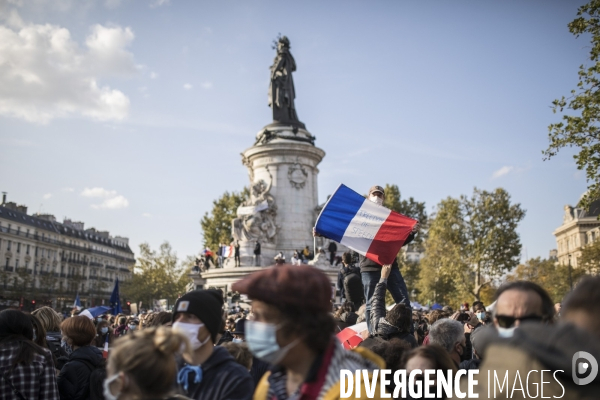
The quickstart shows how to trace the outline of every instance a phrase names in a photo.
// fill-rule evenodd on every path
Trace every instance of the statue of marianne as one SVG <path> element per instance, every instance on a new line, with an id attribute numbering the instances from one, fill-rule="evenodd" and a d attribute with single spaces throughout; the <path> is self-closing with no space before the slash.
<path id="1" fill-rule="evenodd" d="M 271 71 L 269 93 L 269 105 L 273 111 L 273 120 L 276 122 L 298 126 L 304 128 L 304 124 L 299 121 L 294 105 L 295 91 L 292 74 L 296 69 L 296 63 L 290 51 L 290 43 L 288 37 L 284 36 L 277 41 L 277 54 L 270 69 Z"/>

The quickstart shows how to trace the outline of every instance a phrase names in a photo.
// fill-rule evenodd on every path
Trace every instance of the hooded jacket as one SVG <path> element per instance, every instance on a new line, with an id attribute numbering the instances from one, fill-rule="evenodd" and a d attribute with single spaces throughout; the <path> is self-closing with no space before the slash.
<path id="1" fill-rule="evenodd" d="M 202 373 L 202 380 L 198 383 L 194 383 L 193 378 L 189 380 L 189 386 L 186 395 L 194 400 L 212 400 L 216 399 L 225 400 L 250 400 L 252 397 L 254 386 L 252 379 L 248 371 L 244 367 L 237 363 L 227 350 L 219 346 L 215 346 L 212 355 L 201 365 Z"/>
<path id="2" fill-rule="evenodd" d="M 408 331 L 404 331 L 386 321 L 385 295 L 387 287 L 387 282 L 382 280 L 376 285 L 372 299 L 371 324 L 373 336 L 377 337 L 381 337 L 385 340 L 389 340 L 393 338 L 399 338 L 410 344 L 413 349 L 418 346 L 418 344 L 414 336 Z"/>
<path id="3" fill-rule="evenodd" d="M 104 362 L 101 351 L 97 348 L 93 346 L 85 346 L 76 349 L 69 355 L 69 360 L 62 368 L 57 380 L 60 398 L 62 400 L 80 400 L 87 399 L 89 395 L 90 376 L 93 370 L 90 365 L 96 368 L 101 366 Z"/>

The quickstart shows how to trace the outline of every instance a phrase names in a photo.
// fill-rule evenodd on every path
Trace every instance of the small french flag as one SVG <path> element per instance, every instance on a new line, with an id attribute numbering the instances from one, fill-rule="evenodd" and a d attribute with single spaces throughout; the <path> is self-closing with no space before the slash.
<path id="1" fill-rule="evenodd" d="M 327 202 L 318 217 L 315 228 L 317 233 L 340 243 L 366 257 L 380 264 L 392 264 L 400 249 L 414 228 L 418 221 L 390 210 L 365 198 L 345 185 L 341 184 Z"/>
<path id="2" fill-rule="evenodd" d="M 233 256 L 233 246 L 231 245 L 227 246 L 223 246 L 223 251 L 222 253 L 223 257 L 228 258 L 232 256 Z"/>
<path id="3" fill-rule="evenodd" d="M 104 359 L 107 359 L 108 357 L 109 348 L 108 335 L 106 335 L 106 338 L 102 354 Z"/>

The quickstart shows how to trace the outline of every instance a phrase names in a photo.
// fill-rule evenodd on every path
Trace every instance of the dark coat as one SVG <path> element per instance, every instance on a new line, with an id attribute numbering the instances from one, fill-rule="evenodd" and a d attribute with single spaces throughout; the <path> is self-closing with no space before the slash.
<path id="1" fill-rule="evenodd" d="M 90 364 L 95 367 L 100 367 L 103 363 L 102 352 L 94 346 L 84 346 L 73 351 L 69 357 L 69 361 L 65 364 L 60 373 L 57 380 L 60 398 L 62 400 L 83 400 L 89 398 L 89 389 L 90 377 L 92 370 L 88 364 Z"/>
<path id="2" fill-rule="evenodd" d="M 389 323 L 385 318 L 386 314 L 385 301 L 385 295 L 387 287 L 387 282 L 379 282 L 376 286 L 372 299 L 371 308 L 371 325 L 373 336 L 378 336 L 388 340 L 395 338 L 399 338 L 410 344 L 412 348 L 416 348 L 418 344 L 414 336 L 408 331 L 404 331 Z"/>
<path id="3" fill-rule="evenodd" d="M 251 377 L 249 373 L 244 367 L 237 363 L 227 350 L 219 346 L 215 346 L 212 354 L 201 366 L 203 374 L 201 382 L 197 384 L 193 383 L 193 379 L 190 377 L 188 390 L 186 395 L 192 399 L 197 400 L 212 400 L 216 399 L 225 400 L 251 400 L 254 392 L 254 385 Z"/>

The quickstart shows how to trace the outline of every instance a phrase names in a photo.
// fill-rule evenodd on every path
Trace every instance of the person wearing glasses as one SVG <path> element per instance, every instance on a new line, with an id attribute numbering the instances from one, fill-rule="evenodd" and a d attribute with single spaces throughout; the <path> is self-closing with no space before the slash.
<path id="1" fill-rule="evenodd" d="M 516 281 L 504 284 L 497 291 L 495 295 L 496 305 L 493 321 L 500 337 L 512 337 L 514 331 L 521 323 L 528 322 L 532 322 L 553 323 L 555 310 L 553 301 L 545 290 L 537 284 L 527 281 Z"/>

